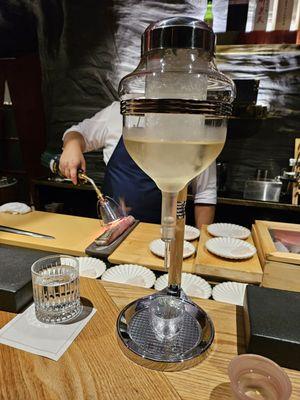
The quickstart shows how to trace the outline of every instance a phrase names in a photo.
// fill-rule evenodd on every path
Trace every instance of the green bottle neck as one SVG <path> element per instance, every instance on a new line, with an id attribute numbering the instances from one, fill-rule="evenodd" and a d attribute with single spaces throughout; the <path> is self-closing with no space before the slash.
<path id="1" fill-rule="evenodd" d="M 212 0 L 208 0 L 207 2 L 207 6 L 206 11 L 204 17 L 204 22 L 205 22 L 210 26 L 212 27 L 213 21 L 212 3 Z"/>

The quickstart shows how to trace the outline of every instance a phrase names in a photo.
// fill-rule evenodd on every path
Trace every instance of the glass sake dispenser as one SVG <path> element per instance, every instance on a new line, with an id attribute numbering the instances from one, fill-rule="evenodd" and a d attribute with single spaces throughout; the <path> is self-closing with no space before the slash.
<path id="1" fill-rule="evenodd" d="M 218 71 L 214 63 L 215 36 L 211 28 L 202 21 L 186 17 L 173 17 L 151 24 L 142 35 L 141 60 L 137 68 L 120 82 L 119 92 L 123 117 L 123 136 L 127 151 L 140 168 L 153 179 L 162 193 L 161 237 L 165 244 L 165 267 L 169 269 L 169 279 L 168 288 L 164 291 L 131 304 L 121 312 L 118 322 L 118 333 L 122 346 L 130 350 L 136 361 L 143 364 L 148 360 L 151 368 L 169 370 L 182 369 L 195 364 L 212 343 L 214 330 L 212 323 L 204 311 L 188 299 L 181 289 L 181 265 L 170 265 L 170 243 L 174 241 L 177 215 L 177 194 L 194 178 L 208 167 L 219 155 L 225 142 L 228 116 L 231 112 L 235 91 L 233 81 Z M 149 309 L 154 297 L 163 295 L 180 297 L 185 307 L 183 328 L 172 342 L 174 352 L 169 348 L 170 343 L 159 342 L 152 334 Z M 180 269 L 179 273 L 174 273 L 174 268 Z"/>

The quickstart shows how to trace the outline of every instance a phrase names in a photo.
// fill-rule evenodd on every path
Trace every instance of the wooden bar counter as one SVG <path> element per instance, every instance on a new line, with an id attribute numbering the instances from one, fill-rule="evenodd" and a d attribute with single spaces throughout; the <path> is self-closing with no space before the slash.
<path id="1" fill-rule="evenodd" d="M 78 256 L 85 256 L 85 250 L 101 232 L 103 228 L 98 219 L 87 218 L 36 211 L 23 215 L 0 214 L 0 224 L 16 228 L 52 235 L 56 239 L 45 239 L 13 234 L 0 231 L 0 243 L 43 250 L 51 252 L 62 253 Z M 261 283 L 263 272 L 257 255 L 248 260 L 235 261 L 223 259 L 208 252 L 205 247 L 205 241 L 212 237 L 207 233 L 206 226 L 202 226 L 200 240 L 191 241 L 197 251 L 193 255 L 183 260 L 183 272 L 199 274 L 213 280 L 232 280 L 249 283 L 257 284 Z M 139 264 L 154 270 L 166 272 L 163 266 L 163 259 L 151 253 L 149 246 L 151 241 L 160 238 L 160 224 L 139 223 L 133 230 L 108 258 L 112 264 Z M 248 241 L 253 244 L 251 236 Z"/>
<path id="2" fill-rule="evenodd" d="M 163 258 L 154 255 L 150 250 L 149 245 L 152 241 L 161 237 L 160 230 L 160 225 L 147 223 L 139 223 L 137 227 L 133 230 L 109 257 L 108 260 L 114 264 L 125 263 L 138 264 L 159 271 L 165 271 Z M 183 272 L 193 272 L 194 261 L 196 254 L 195 254 L 183 260 Z M 192 243 L 196 249 L 198 241 L 193 241 Z"/>
<path id="3" fill-rule="evenodd" d="M 77 256 L 85 256 L 85 250 L 100 234 L 103 229 L 98 219 L 80 217 L 46 212 L 35 211 L 22 215 L 16 215 L 0 213 L 0 225 L 8 226 L 14 228 L 32 231 L 43 234 L 52 235 L 54 239 L 35 238 L 27 236 L 4 232 L 0 231 L 0 243 L 22 247 L 37 249 L 51 252 L 62 253 Z"/>
<path id="4" fill-rule="evenodd" d="M 205 246 L 205 242 L 213 236 L 208 234 L 206 226 L 202 226 L 200 239 L 192 242 L 196 249 L 195 254 L 183 260 L 182 268 L 183 272 L 198 274 L 202 276 L 220 280 L 232 280 L 242 282 L 257 284 L 261 283 L 263 272 L 257 255 L 255 254 L 251 259 L 243 260 L 228 260 L 209 253 Z M 149 249 L 149 245 L 152 240 L 160 238 L 160 225 L 145 223 L 140 223 L 127 237 L 108 258 L 110 262 L 114 264 L 127 263 L 137 264 L 145 266 L 155 270 L 166 272 L 163 266 L 163 259 L 153 254 Z M 250 236 L 247 241 L 253 245 L 253 241 Z"/>
<path id="5" fill-rule="evenodd" d="M 119 310 L 134 299 L 149 294 L 151 290 L 124 285 L 108 283 L 81 277 L 81 295 L 92 303 L 98 311 L 58 362 L 54 361 L 0 344 L 1 380 L 0 399 L 28 399 L 32 400 L 55 399 L 69 399 L 154 400 L 180 399 L 185 400 L 222 400 L 233 399 L 230 388 L 227 372 L 228 364 L 235 355 L 244 351 L 244 338 L 242 310 L 238 307 L 209 300 L 195 300 L 199 305 L 205 309 L 215 323 L 216 335 L 212 350 L 203 362 L 190 370 L 164 373 L 146 369 L 133 363 L 126 358 L 118 347 L 115 332 L 115 324 Z M 286 369 L 293 385 L 292 400 L 300 399 L 300 372 Z M 0 311 L 0 327 L 8 322 L 14 315 Z"/>

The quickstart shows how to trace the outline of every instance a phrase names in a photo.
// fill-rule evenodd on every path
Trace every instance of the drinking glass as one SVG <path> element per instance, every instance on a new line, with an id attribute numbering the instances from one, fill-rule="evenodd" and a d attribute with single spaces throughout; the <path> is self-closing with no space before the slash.
<path id="1" fill-rule="evenodd" d="M 231 360 L 228 370 L 231 387 L 235 396 L 239 400 L 287 400 L 291 397 L 292 387 L 288 375 L 274 362 L 267 358 L 253 354 L 244 354 L 237 356 Z"/>
<path id="2" fill-rule="evenodd" d="M 184 314 L 185 308 L 183 302 L 179 299 L 175 298 L 171 296 L 161 296 L 152 300 L 149 307 L 151 325 L 157 339 L 162 341 L 166 340 L 170 340 L 177 336 L 181 329 L 183 324 Z"/>
<path id="3" fill-rule="evenodd" d="M 77 259 L 73 257 L 65 255 L 52 255 L 37 260 L 31 267 L 33 291 L 33 295 L 35 306 L 36 317 L 41 322 L 53 324 L 62 323 L 74 318 L 79 315 L 82 309 L 80 300 L 79 283 L 79 264 Z"/>
<path id="4" fill-rule="evenodd" d="M 127 216 L 125 209 L 113 199 L 111 197 L 107 196 L 103 196 L 101 200 L 99 199 L 97 203 L 97 210 L 99 218 L 102 220 L 103 225 L 109 225 L 114 223 L 122 219 Z"/>

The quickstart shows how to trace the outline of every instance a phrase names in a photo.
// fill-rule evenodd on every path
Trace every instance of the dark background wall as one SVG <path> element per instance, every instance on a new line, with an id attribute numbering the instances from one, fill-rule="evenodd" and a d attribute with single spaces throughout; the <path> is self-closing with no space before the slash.
<path id="1" fill-rule="evenodd" d="M 93 114 L 116 99 L 119 80 L 126 74 L 134 69 L 139 60 L 140 48 L 140 35 L 150 22 L 172 15 L 182 14 L 202 18 L 205 7 L 205 2 L 190 0 L 148 1 L 130 0 L 125 2 L 121 0 L 103 0 L 100 7 L 98 0 L 88 0 L 84 2 L 75 0 L 62 2 L 63 28 L 57 45 L 58 51 L 52 54 L 46 49 L 41 56 L 44 74 L 49 141 L 49 146 L 55 147 L 59 143 L 62 132 L 73 123 Z M 267 168 L 273 176 L 279 174 L 281 169 L 287 165 L 289 158 L 293 156 L 294 138 L 298 136 L 300 92 L 299 63 L 300 50 L 294 47 L 260 51 L 255 46 L 248 48 L 223 48 L 217 56 L 218 67 L 233 78 L 245 79 L 254 78 L 260 80 L 258 103 L 268 107 L 268 119 L 253 121 L 235 120 L 230 123 L 227 144 L 220 158 L 229 162 L 229 185 L 232 190 L 241 190 L 245 179 L 254 175 L 257 168 Z M 215 3 L 215 31 L 221 30 L 225 13 L 220 0 Z M 43 43 L 44 38 L 40 38 L 40 47 L 45 50 Z"/>
<path id="2" fill-rule="evenodd" d="M 96 0 L 75 1 L 62 1 L 62 7 L 64 18 L 63 28 L 58 44 L 53 43 L 58 50 L 53 57 L 44 44 L 44 37 L 40 37 L 40 47 L 42 66 L 44 73 L 44 88 L 45 92 L 49 139 L 49 146 L 56 147 L 63 131 L 73 123 L 92 115 L 109 104 L 118 97 L 117 92 L 119 82 L 121 78 L 137 66 L 139 59 L 141 34 L 150 22 L 169 16 L 180 14 L 194 16 L 199 16 L 201 9 L 198 2 L 193 0 L 169 0 L 165 2 L 145 0 L 104 0 L 100 2 Z"/>
<path id="3" fill-rule="evenodd" d="M 134 69 L 138 62 L 140 49 L 140 35 L 150 22 L 172 15 L 186 15 L 203 18 L 206 1 L 191 0 L 169 0 L 164 2 L 152 0 L 68 0 L 0 0 L 0 56 L 19 55 L 24 53 L 38 53 L 41 64 L 43 83 L 43 94 L 48 148 L 59 152 L 61 148 L 61 137 L 64 130 L 72 124 L 92 115 L 109 104 L 117 98 L 117 88 L 120 78 Z M 245 180 L 254 175 L 256 168 L 267 168 L 274 177 L 287 165 L 289 158 L 293 156 L 294 138 L 298 136 L 300 87 L 299 70 L 299 49 L 295 46 L 273 50 L 257 51 L 257 45 L 250 48 L 225 47 L 217 56 L 217 62 L 220 69 L 234 78 L 255 78 L 260 80 L 258 104 L 267 106 L 269 111 L 268 118 L 263 120 L 232 120 L 229 125 L 227 143 L 219 159 L 229 162 L 229 187 L 235 191 L 241 191 Z M 214 4 L 214 27 L 216 31 L 221 30 L 224 24 L 226 1 L 216 0 Z"/>
<path id="4" fill-rule="evenodd" d="M 228 138 L 219 160 L 229 161 L 229 168 L 228 185 L 234 191 L 242 191 L 245 179 L 254 177 L 256 169 L 268 169 L 270 177 L 278 176 L 282 168 L 288 167 L 288 161 L 294 154 L 295 138 L 300 137 L 299 129 L 300 125 L 300 47 L 295 45 L 269 46 L 224 47 L 217 56 L 217 62 L 220 69 L 235 79 L 256 79 L 260 81 L 257 104 L 267 107 L 268 111 L 267 117 L 263 119 L 233 119 L 229 121 Z"/>

